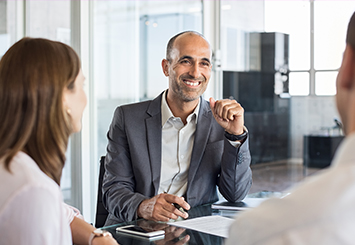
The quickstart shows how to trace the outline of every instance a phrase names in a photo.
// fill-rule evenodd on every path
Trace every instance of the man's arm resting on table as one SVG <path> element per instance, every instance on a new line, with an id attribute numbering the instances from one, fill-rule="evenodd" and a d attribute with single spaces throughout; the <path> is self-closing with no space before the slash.
<path id="1" fill-rule="evenodd" d="M 135 186 L 131 159 L 128 146 L 128 142 L 125 130 L 125 123 L 123 109 L 119 107 L 114 111 L 114 116 L 107 135 L 108 140 L 107 153 L 105 161 L 105 173 L 103 181 L 103 203 L 106 209 L 117 218 L 120 222 L 133 220 L 137 219 L 136 211 L 140 203 L 148 197 L 133 191 Z"/>

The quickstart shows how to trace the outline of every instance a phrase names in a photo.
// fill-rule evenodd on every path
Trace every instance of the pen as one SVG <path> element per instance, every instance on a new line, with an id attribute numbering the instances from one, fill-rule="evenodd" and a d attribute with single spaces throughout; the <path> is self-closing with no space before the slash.
<path id="1" fill-rule="evenodd" d="M 173 202 L 174 207 L 178 209 L 180 211 L 184 213 L 188 212 L 186 211 L 188 210 L 186 210 L 179 205 L 180 204 L 174 203 Z M 167 194 L 166 190 L 165 192 L 164 190 L 164 194 Z"/>
<path id="2" fill-rule="evenodd" d="M 174 207 L 176 208 L 180 211 L 184 213 L 188 212 L 178 204 L 177 203 L 173 203 Z"/>

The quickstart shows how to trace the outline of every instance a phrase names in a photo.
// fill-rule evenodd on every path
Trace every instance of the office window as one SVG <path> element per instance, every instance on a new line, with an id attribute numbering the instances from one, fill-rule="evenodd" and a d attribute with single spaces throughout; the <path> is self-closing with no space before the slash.
<path id="1" fill-rule="evenodd" d="M 310 6 L 309 1 L 265 1 L 265 32 L 279 32 L 289 34 L 289 65 L 288 69 L 291 71 L 297 71 L 299 72 L 290 75 L 289 82 L 289 91 L 290 95 L 308 95 L 309 91 L 309 77 L 304 72 L 310 70 L 310 63 L 311 59 L 310 54 Z M 302 77 L 307 79 L 301 81 Z M 298 73 L 302 71 L 304 73 Z"/>
<path id="2" fill-rule="evenodd" d="M 309 24 L 310 16 L 310 10 L 309 1 L 265 1 L 265 32 L 279 32 L 289 34 L 289 70 L 309 70 L 310 64 L 310 22 Z"/>
<path id="3" fill-rule="evenodd" d="M 265 29 L 267 32 L 272 31 L 277 31 L 290 34 L 289 65 L 290 71 L 301 72 L 310 72 L 310 79 L 307 79 L 309 88 L 298 87 L 307 85 L 305 81 L 301 83 L 298 80 L 290 79 L 289 93 L 293 96 L 304 95 L 307 89 L 311 95 L 335 95 L 335 80 L 330 83 L 331 76 L 327 79 L 323 76 L 317 76 L 316 73 L 323 71 L 335 71 L 340 67 L 340 63 L 345 45 L 345 37 L 347 24 L 351 15 L 355 9 L 355 3 L 352 1 L 316 1 L 265 1 Z M 313 26 L 313 31 L 309 28 Z M 314 39 L 311 38 L 314 33 Z M 332 73 L 323 73 L 325 75 Z M 324 83 L 321 81 L 329 81 Z M 321 80 L 316 80 L 321 77 Z"/>
<path id="4" fill-rule="evenodd" d="M 335 82 L 336 72 L 339 68 L 341 64 L 342 54 L 345 48 L 345 39 L 348 22 L 355 9 L 355 1 L 316 1 L 314 3 L 314 67 L 316 72 L 315 75 L 315 95 L 320 95 L 324 96 L 329 95 L 335 95 L 336 91 Z"/>
<path id="5" fill-rule="evenodd" d="M 331 95 L 335 95 L 336 93 L 336 83 L 337 71 L 327 71 L 323 72 L 316 72 L 315 81 L 315 94 L 320 96 Z"/>
<path id="6" fill-rule="evenodd" d="M 345 45 L 345 35 L 348 21 L 355 8 L 355 3 L 351 1 L 315 1 L 290 1 L 286 2 L 276 1 L 265 1 L 265 31 L 277 31 L 290 33 L 289 71 L 309 71 L 311 79 L 306 79 L 314 84 L 315 90 L 311 92 L 309 88 L 298 87 L 307 85 L 305 81 L 301 83 L 298 80 L 290 79 L 290 94 L 294 96 L 301 95 L 305 95 L 306 89 L 313 95 L 335 95 L 335 80 L 331 82 L 323 76 L 317 76 L 315 72 L 326 71 L 335 71 L 339 68 L 342 55 Z M 314 29 L 314 37 L 313 50 L 309 49 L 312 41 L 311 34 L 313 30 L 309 30 L 313 23 Z M 310 8 L 312 2 L 314 2 L 314 8 Z M 315 63 L 311 64 L 312 56 Z M 330 82 L 323 83 L 325 79 Z M 324 73 L 325 76 L 332 73 Z M 316 79 L 322 77 L 322 81 Z M 308 87 L 312 87 L 309 83 Z"/>
<path id="7" fill-rule="evenodd" d="M 335 70 L 339 68 L 341 64 L 342 54 L 345 48 L 345 39 L 348 22 L 355 9 L 355 1 L 314 1 L 314 34 L 315 44 L 314 42 L 315 50 L 315 70 Z"/>
<path id="8" fill-rule="evenodd" d="M 194 30 L 202 32 L 202 6 L 201 1 L 140 1 L 93 1 L 93 61 L 95 109 L 97 121 L 95 125 L 95 133 L 97 140 L 97 159 L 106 153 L 107 140 L 106 136 L 115 108 L 120 105 L 127 103 L 151 99 L 168 87 L 168 81 L 163 74 L 161 68 L 161 61 L 165 56 L 166 45 L 169 39 L 178 32 L 185 30 Z"/>
<path id="9" fill-rule="evenodd" d="M 309 72 L 290 72 L 289 75 L 289 89 L 292 96 L 294 94 L 298 95 L 307 96 L 309 93 Z"/>

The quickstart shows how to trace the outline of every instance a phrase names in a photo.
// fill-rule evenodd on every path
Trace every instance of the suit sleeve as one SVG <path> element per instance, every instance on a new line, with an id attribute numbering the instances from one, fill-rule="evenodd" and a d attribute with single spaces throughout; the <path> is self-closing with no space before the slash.
<path id="1" fill-rule="evenodd" d="M 114 116 L 107 135 L 108 139 L 107 154 L 105 160 L 105 174 L 103 180 L 103 204 L 110 214 L 112 214 L 122 222 L 125 221 L 130 221 L 137 218 L 136 211 L 141 202 L 148 198 L 139 193 L 135 192 L 136 182 L 134 175 L 131 158 L 128 139 L 127 138 L 125 127 L 124 113 L 122 108 L 118 107 L 115 112 Z"/>
<path id="2" fill-rule="evenodd" d="M 224 150 L 222 158 L 221 167 L 221 172 L 218 184 L 220 193 L 230 202 L 235 202 L 240 201 L 245 198 L 252 184 L 252 173 L 250 168 L 250 164 L 251 160 L 249 149 L 249 144 L 248 137 L 245 141 L 241 146 L 236 148 L 230 144 L 226 138 L 224 140 Z"/>

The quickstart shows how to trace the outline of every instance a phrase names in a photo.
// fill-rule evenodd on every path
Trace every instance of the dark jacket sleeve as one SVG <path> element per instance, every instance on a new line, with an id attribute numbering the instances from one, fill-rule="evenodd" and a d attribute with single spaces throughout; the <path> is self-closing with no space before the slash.
<path id="1" fill-rule="evenodd" d="M 114 116 L 107 135 L 108 139 L 107 153 L 105 161 L 105 173 L 103 181 L 103 204 L 110 214 L 109 217 L 114 215 L 117 219 L 116 222 L 130 221 L 136 219 L 136 211 L 140 203 L 147 197 L 135 191 L 136 187 L 136 181 L 133 167 L 131 161 L 131 154 L 125 128 L 126 127 L 124 117 L 123 109 L 119 106 L 115 111 Z"/>
<path id="2" fill-rule="evenodd" d="M 252 173 L 250 168 L 250 164 L 251 160 L 249 149 L 249 142 L 248 138 L 237 148 L 231 145 L 225 137 L 224 142 L 224 149 L 222 157 L 221 166 L 221 171 L 218 184 L 220 193 L 230 202 L 236 202 L 242 200 L 247 194 L 252 184 Z"/>

